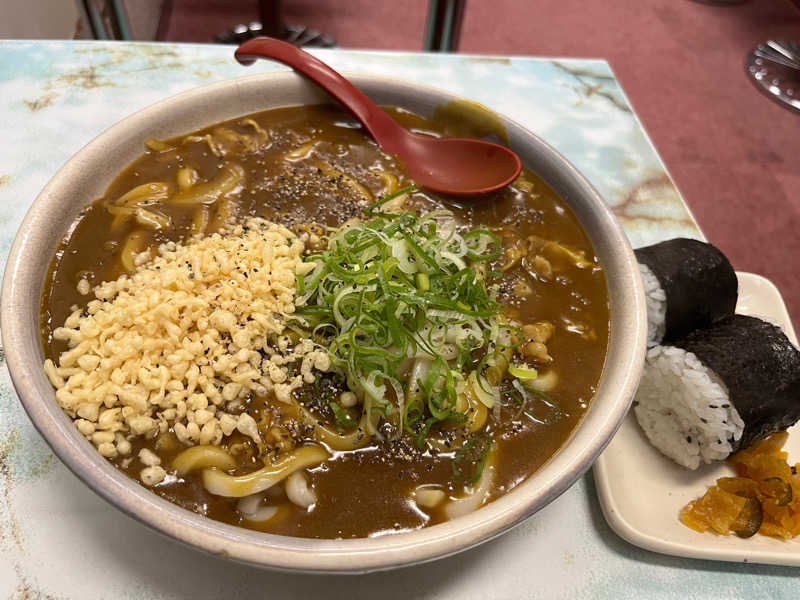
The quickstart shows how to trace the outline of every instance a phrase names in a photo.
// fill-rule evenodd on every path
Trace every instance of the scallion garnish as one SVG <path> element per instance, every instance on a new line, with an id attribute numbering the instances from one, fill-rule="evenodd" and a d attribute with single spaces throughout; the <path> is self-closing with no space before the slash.
<path id="1" fill-rule="evenodd" d="M 474 485 L 480 478 L 483 472 L 488 455 L 491 448 L 492 441 L 488 434 L 481 433 L 468 440 L 456 453 L 453 460 L 452 465 L 454 476 L 456 481 L 467 486 Z"/>
<path id="2" fill-rule="evenodd" d="M 518 379 L 525 381 L 536 379 L 538 376 L 537 370 L 526 366 L 510 365 L 509 368 L 509 373 Z"/>
<path id="3" fill-rule="evenodd" d="M 335 233 L 324 252 L 305 258 L 315 267 L 298 282 L 297 314 L 317 336 L 325 338 L 334 366 L 347 376 L 348 387 L 361 396 L 368 432 L 374 434 L 379 415 L 393 422 L 398 434 L 404 430 L 414 436 L 421 447 L 433 426 L 442 421 L 465 422 L 467 414 L 456 409 L 459 394 L 466 385 L 462 370 L 474 367 L 474 355 L 491 354 L 511 341 L 507 329 L 497 323 L 498 305 L 473 264 L 498 257 L 499 239 L 483 229 L 461 235 L 451 213 L 439 209 L 420 217 L 411 211 L 400 214 L 381 213 L 376 216 L 374 210 L 395 196 L 413 191 L 413 185 L 383 199 L 369 208 L 373 218 Z M 423 359 L 431 363 L 425 379 L 406 383 L 408 361 Z M 332 402 L 331 406 L 338 423 L 345 412 Z"/>
<path id="4" fill-rule="evenodd" d="M 342 429 L 349 429 L 354 427 L 357 425 L 357 421 L 350 416 L 337 402 L 330 402 L 329 405 L 336 421 L 338 427 Z"/>
<path id="5" fill-rule="evenodd" d="M 378 208 L 390 201 L 402 195 L 411 193 L 418 189 L 417 186 L 413 184 L 398 190 L 382 198 L 376 202 L 368 206 L 365 210 L 365 214 L 371 216 L 375 211 Z"/>
<path id="6" fill-rule="evenodd" d="M 416 276 L 417 287 L 420 292 L 427 292 L 430 288 L 430 281 L 429 277 L 427 273 L 419 272 Z"/>

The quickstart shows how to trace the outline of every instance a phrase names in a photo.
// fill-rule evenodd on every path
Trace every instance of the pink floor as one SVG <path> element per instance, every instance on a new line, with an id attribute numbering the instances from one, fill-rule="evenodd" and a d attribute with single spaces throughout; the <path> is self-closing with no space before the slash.
<path id="1" fill-rule="evenodd" d="M 769 38 L 800 40 L 800 7 L 789 0 L 750 0 L 740 5 L 716 6 L 685 0 L 617 0 L 613 2 L 589 2 L 574 0 L 470 0 L 467 4 L 459 51 L 477 53 L 607 58 L 676 183 L 709 239 L 727 254 L 737 269 L 759 273 L 773 280 L 782 291 L 795 323 L 800 324 L 800 278 L 795 274 L 800 261 L 800 113 L 783 108 L 760 95 L 744 75 L 744 56 L 754 45 Z M 341 47 L 420 50 L 428 2 L 421 0 L 379 2 L 372 0 L 285 0 L 286 21 L 316 27 L 334 37 Z M 255 1 L 233 3 L 223 0 L 175 0 L 166 39 L 177 41 L 208 41 L 217 33 L 237 23 L 258 20 Z"/>

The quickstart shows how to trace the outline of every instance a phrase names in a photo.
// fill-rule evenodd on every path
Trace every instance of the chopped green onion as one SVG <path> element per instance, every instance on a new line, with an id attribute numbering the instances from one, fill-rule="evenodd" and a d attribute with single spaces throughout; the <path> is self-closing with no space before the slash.
<path id="1" fill-rule="evenodd" d="M 468 377 L 468 381 L 475 396 L 489 409 L 493 408 L 495 404 L 495 397 L 486 387 L 492 387 L 487 385 L 481 376 L 480 381 L 476 371 L 472 371 Z"/>
<path id="2" fill-rule="evenodd" d="M 564 417 L 564 413 L 559 404 L 555 401 L 547 394 L 536 389 L 530 386 L 520 386 L 519 390 L 523 393 L 525 409 L 524 414 L 532 420 L 538 423 L 546 425 L 551 425 L 557 423 Z M 532 411 L 540 407 L 536 405 L 544 405 L 548 413 L 543 417 L 535 416 Z M 519 383 L 515 380 L 514 383 Z"/>
<path id="3" fill-rule="evenodd" d="M 462 446 L 455 455 L 452 464 L 453 471 L 456 481 L 460 482 L 467 486 L 475 484 L 480 478 L 483 472 L 488 455 L 492 445 L 491 439 L 487 433 L 482 433 L 473 437 Z M 465 463 L 471 463 L 474 467 L 470 478 L 466 480 Z"/>
<path id="4" fill-rule="evenodd" d="M 539 376 L 537 370 L 529 367 L 525 367 L 513 365 L 509 365 L 508 369 L 511 375 L 521 380 L 530 380 L 535 379 Z"/>
<path id="5" fill-rule="evenodd" d="M 338 427 L 344 429 L 349 429 L 354 427 L 357 425 L 357 421 L 350 416 L 337 402 L 330 402 L 329 405 L 332 411 Z"/>
<path id="6" fill-rule="evenodd" d="M 458 381 L 451 368 L 471 368 L 475 353 L 489 354 L 490 344 L 501 348 L 506 329 L 497 322 L 499 305 L 470 264 L 487 258 L 479 250 L 492 254 L 495 237 L 482 233 L 467 244 L 467 235 L 458 233 L 451 212 L 435 211 L 420 217 L 412 212 L 372 216 L 369 220 L 338 231 L 330 238 L 327 250 L 305 259 L 315 265 L 310 274 L 298 281 L 297 319 L 327 346 L 334 370 L 346 376 L 349 388 L 363 397 L 362 408 L 367 417 L 377 412 L 393 422 L 398 432 L 406 431 L 422 446 L 432 428 L 439 422 L 464 423 L 467 415 L 458 409 Z M 403 386 L 396 376 L 403 361 L 425 356 L 432 361 L 431 370 L 420 384 L 419 398 L 409 392 L 404 399 Z M 446 347 L 455 355 L 452 366 L 440 358 Z M 338 406 L 339 417 L 350 415 Z"/>
<path id="7" fill-rule="evenodd" d="M 487 230 L 475 230 L 464 235 L 464 240 L 467 244 L 468 249 L 467 258 L 473 261 L 484 261 L 489 262 L 498 258 L 502 253 L 502 244 L 499 238 L 493 233 Z M 494 245 L 494 249 L 490 252 L 486 252 L 488 245 Z"/>
<path id="8" fill-rule="evenodd" d="M 378 208 L 388 202 L 402 195 L 414 192 L 418 189 L 416 185 L 413 184 L 398 190 L 384 197 L 366 208 L 364 212 L 368 215 L 371 215 Z"/>
<path id="9" fill-rule="evenodd" d="M 419 272 L 416 276 L 417 287 L 420 292 L 427 292 L 430 288 L 430 281 L 429 277 L 427 273 Z"/>

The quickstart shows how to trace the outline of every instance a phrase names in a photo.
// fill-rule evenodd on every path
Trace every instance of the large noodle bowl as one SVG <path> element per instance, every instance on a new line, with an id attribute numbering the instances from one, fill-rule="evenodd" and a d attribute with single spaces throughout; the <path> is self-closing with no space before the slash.
<path id="1" fill-rule="evenodd" d="M 58 249 L 43 297 L 41 318 L 46 370 L 61 406 L 102 455 L 156 493 L 197 513 L 253 529 L 306 537 L 359 537 L 418 528 L 466 514 L 512 489 L 553 455 L 584 414 L 599 378 L 608 338 L 608 302 L 603 272 L 574 216 L 543 182 L 527 171 L 511 186 L 481 205 L 461 206 L 416 189 L 399 164 L 378 149 L 338 110 L 325 106 L 271 110 L 171 140 L 148 140 L 146 153 L 118 176 L 103 196 L 83 212 Z M 447 128 L 407 113 L 391 111 L 402 123 L 439 135 Z"/>

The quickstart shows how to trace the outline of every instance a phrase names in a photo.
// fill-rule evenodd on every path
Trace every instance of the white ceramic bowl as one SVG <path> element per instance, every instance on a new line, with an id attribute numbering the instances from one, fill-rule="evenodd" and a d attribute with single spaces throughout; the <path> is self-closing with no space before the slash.
<path id="1" fill-rule="evenodd" d="M 192 90 L 160 102 L 129 117 L 104 132 L 69 160 L 45 187 L 25 217 L 11 250 L 4 278 L 0 314 L 3 342 L 13 382 L 29 417 L 60 459 L 83 481 L 112 504 L 157 531 L 212 554 L 265 567 L 304 572 L 365 572 L 424 562 L 459 552 L 496 536 L 524 520 L 561 494 L 585 472 L 610 440 L 630 406 L 643 365 L 646 333 L 645 303 L 637 264 L 627 239 L 601 197 L 572 165 L 537 136 L 503 117 L 511 145 L 525 165 L 547 181 L 576 214 L 594 247 L 607 276 L 611 316 L 609 348 L 598 390 L 584 418 L 561 449 L 543 467 L 508 494 L 467 516 L 420 530 L 375 538 L 338 540 L 314 540 L 260 533 L 217 522 L 183 509 L 155 495 L 113 467 L 78 432 L 56 402 L 53 390 L 42 369 L 43 356 L 39 334 L 40 298 L 47 271 L 58 244 L 82 208 L 101 195 L 119 171 L 143 153 L 143 139 L 173 137 L 224 120 L 270 108 L 329 101 L 323 92 L 291 72 L 235 79 Z M 429 117 L 441 103 L 454 99 L 450 94 L 421 86 L 383 78 L 355 76 L 350 79 L 378 103 L 399 106 Z"/>

